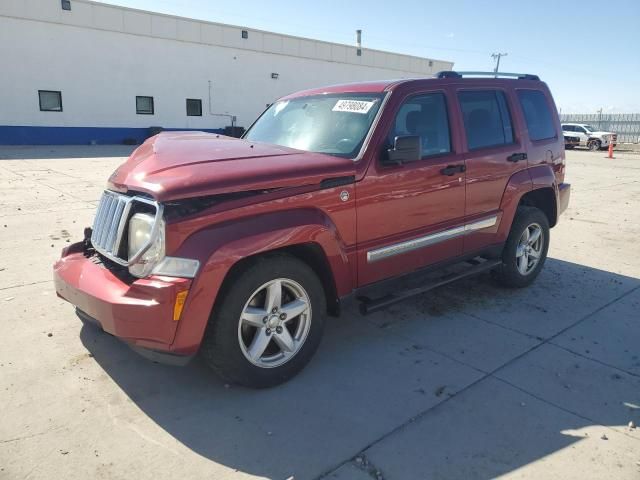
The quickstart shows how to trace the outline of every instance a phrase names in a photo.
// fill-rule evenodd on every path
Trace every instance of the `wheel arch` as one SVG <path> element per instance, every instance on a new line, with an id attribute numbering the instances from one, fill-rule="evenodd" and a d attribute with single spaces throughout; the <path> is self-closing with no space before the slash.
<path id="1" fill-rule="evenodd" d="M 305 243 L 292 244 L 277 248 L 259 252 L 243 258 L 234 263 L 225 276 L 213 307 L 215 310 L 215 304 L 224 293 L 225 289 L 230 287 L 228 286 L 233 283 L 233 278 L 239 275 L 251 265 L 260 259 L 264 258 L 275 257 L 279 255 L 288 255 L 295 258 L 308 265 L 318 277 L 323 287 L 327 303 L 327 312 L 333 316 L 338 316 L 340 312 L 339 296 L 337 290 L 334 275 L 323 248 L 318 243 L 312 242 Z"/>
<path id="2" fill-rule="evenodd" d="M 546 215 L 550 227 L 554 227 L 557 222 L 557 206 L 555 190 L 551 187 L 540 187 L 525 193 L 521 198 L 518 204 L 520 206 L 528 206 L 540 209 Z"/>
<path id="3" fill-rule="evenodd" d="M 172 351 L 193 353 L 198 350 L 211 315 L 220 296 L 234 274 L 249 262 L 261 256 L 287 253 L 306 262 L 318 275 L 327 295 L 328 312 L 334 315 L 338 314 L 338 298 L 348 293 L 353 286 L 353 281 L 347 246 L 343 242 L 337 229 L 329 217 L 317 209 L 298 209 L 271 213 L 257 217 L 248 217 L 222 225 L 213 225 L 191 235 L 180 247 L 174 255 L 200 259 L 201 269 L 190 290 L 184 309 L 183 318 L 180 322 L 172 346 Z"/>
<path id="4" fill-rule="evenodd" d="M 523 205 L 536 207 L 541 209 L 547 217 L 551 228 L 557 223 L 558 211 L 557 207 L 558 191 L 555 174 L 551 165 L 545 164 L 535 166 L 515 173 L 509 180 L 503 194 L 500 209 L 503 213 L 502 219 L 498 232 L 498 238 L 502 241 L 506 241 L 516 213 L 517 207 Z"/>

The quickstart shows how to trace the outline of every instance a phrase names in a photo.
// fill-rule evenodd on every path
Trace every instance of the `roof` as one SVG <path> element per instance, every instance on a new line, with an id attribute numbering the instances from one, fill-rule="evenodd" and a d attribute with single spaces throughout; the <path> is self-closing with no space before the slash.
<path id="1" fill-rule="evenodd" d="M 532 78 L 502 78 L 458 77 L 449 76 L 443 77 L 433 76 L 435 77 L 425 77 L 358 82 L 332 85 L 315 88 L 296 92 L 283 97 L 282 99 L 290 99 L 298 97 L 338 93 L 383 93 L 394 89 L 402 85 L 413 83 L 424 83 L 430 86 L 458 84 L 472 83 L 475 85 L 482 85 L 493 86 L 505 82 L 522 82 L 523 84 L 540 83 L 540 81 Z"/>
<path id="2" fill-rule="evenodd" d="M 296 92 L 282 98 L 285 99 L 294 98 L 298 97 L 336 93 L 383 93 L 393 84 L 400 82 L 399 80 L 382 80 L 376 81 L 358 82 L 325 86 Z"/>

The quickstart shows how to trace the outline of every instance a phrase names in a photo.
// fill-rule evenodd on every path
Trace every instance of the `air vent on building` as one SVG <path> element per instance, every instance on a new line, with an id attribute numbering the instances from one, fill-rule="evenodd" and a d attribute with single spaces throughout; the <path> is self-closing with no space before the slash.
<path id="1" fill-rule="evenodd" d="M 277 79 L 279 78 L 279 74 L 277 73 L 271 73 L 271 78 L 273 79 Z"/>
<path id="2" fill-rule="evenodd" d="M 433 61 L 429 60 L 428 65 L 430 67 L 434 66 L 433 65 Z"/>
<path id="3" fill-rule="evenodd" d="M 70 11 L 71 9 L 71 4 L 70 0 L 61 0 L 61 7 L 63 10 L 67 10 Z"/>
<path id="4" fill-rule="evenodd" d="M 241 35 L 243 39 L 248 39 L 248 31 L 246 30 L 242 30 L 242 31 Z"/>

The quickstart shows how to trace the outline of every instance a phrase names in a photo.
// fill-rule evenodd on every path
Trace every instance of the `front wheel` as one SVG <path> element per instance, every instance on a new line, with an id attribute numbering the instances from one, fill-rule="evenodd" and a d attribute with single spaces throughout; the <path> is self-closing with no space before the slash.
<path id="1" fill-rule="evenodd" d="M 590 151 L 596 151 L 600 150 L 601 146 L 601 142 L 598 140 L 592 140 L 587 145 Z"/>
<path id="2" fill-rule="evenodd" d="M 256 388 L 275 386 L 293 377 L 307 364 L 315 352 L 321 340 L 326 309 L 324 290 L 317 276 L 309 266 L 296 258 L 284 255 L 276 255 L 257 259 L 237 272 L 226 282 L 207 329 L 201 351 L 206 361 L 221 377 L 230 382 Z"/>
<path id="3" fill-rule="evenodd" d="M 546 215 L 539 208 L 524 206 L 520 206 L 517 210 L 503 253 L 503 263 L 495 272 L 498 280 L 503 286 L 520 288 L 530 285 L 540 273 L 546 259 L 549 246 L 550 230 Z"/>

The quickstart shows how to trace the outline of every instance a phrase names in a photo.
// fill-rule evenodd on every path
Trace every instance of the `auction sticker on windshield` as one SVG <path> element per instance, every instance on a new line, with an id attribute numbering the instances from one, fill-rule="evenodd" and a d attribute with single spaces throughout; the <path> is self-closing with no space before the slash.
<path id="1" fill-rule="evenodd" d="M 371 101 L 349 100 L 341 99 L 336 102 L 336 103 L 332 110 L 336 112 L 349 112 L 354 113 L 367 114 L 375 102 Z"/>

